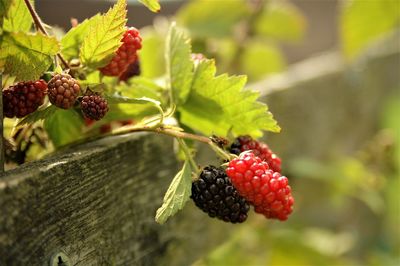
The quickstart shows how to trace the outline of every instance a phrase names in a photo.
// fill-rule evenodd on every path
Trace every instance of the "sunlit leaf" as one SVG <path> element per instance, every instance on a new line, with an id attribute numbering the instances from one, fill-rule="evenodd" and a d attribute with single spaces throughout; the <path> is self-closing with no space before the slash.
<path id="1" fill-rule="evenodd" d="M 86 19 L 81 23 L 77 26 L 70 29 L 64 36 L 61 41 L 62 49 L 62 53 L 67 59 L 78 58 L 79 56 L 79 51 L 83 41 L 85 37 L 89 32 L 91 28 L 97 24 L 102 17 L 98 14 L 88 19 Z"/>
<path id="2" fill-rule="evenodd" d="M 3 69 L 5 74 L 15 76 L 17 81 L 26 80 L 34 80 L 39 78 L 41 74 L 47 70 L 52 63 L 53 57 L 59 50 L 59 45 L 57 40 L 53 37 L 46 36 L 40 33 L 32 34 L 20 32 L 18 33 L 14 33 L 4 34 L 1 46 L 0 63 L 0 69 Z"/>
<path id="3" fill-rule="evenodd" d="M 146 6 L 147 8 L 153 12 L 160 12 L 161 6 L 160 8 L 159 0 L 139 0 L 139 2 L 140 2 Z"/>
<path id="4" fill-rule="evenodd" d="M 172 23 L 167 39 L 166 50 L 166 56 L 167 76 L 169 80 L 169 87 L 171 90 L 173 102 L 178 105 L 183 104 L 186 100 L 190 92 L 190 89 L 193 77 L 193 63 L 191 60 L 191 52 L 190 39 L 185 35 L 183 31 L 179 29 Z"/>
<path id="5" fill-rule="evenodd" d="M 203 60 L 196 68 L 194 76 L 190 95 L 186 103 L 177 109 L 181 115 L 181 121 L 186 125 L 207 135 L 215 134 L 219 135 L 226 136 L 229 130 L 238 135 L 247 134 L 258 136 L 262 135 L 262 130 L 277 132 L 281 131 L 265 104 L 257 101 L 259 93 L 244 88 L 246 81 L 246 77 L 242 76 L 231 76 L 225 75 L 215 76 L 216 70 L 214 61 L 210 60 Z"/>
<path id="6" fill-rule="evenodd" d="M 110 10 L 90 26 L 89 32 L 84 39 L 80 52 L 80 58 L 82 63 L 87 66 L 94 69 L 104 66 L 110 61 L 121 44 L 122 37 L 125 31 L 126 17 L 126 0 L 119 0 Z"/>
<path id="7" fill-rule="evenodd" d="M 12 32 L 24 32 L 29 31 L 32 25 L 33 21 L 28 9 L 24 1 L 25 0 L 12 0 L 14 1 L 10 1 L 11 5 L 8 10 L 7 15 L 3 22 L 3 28 L 5 31 Z M 33 4 L 33 1 L 30 2 Z"/>

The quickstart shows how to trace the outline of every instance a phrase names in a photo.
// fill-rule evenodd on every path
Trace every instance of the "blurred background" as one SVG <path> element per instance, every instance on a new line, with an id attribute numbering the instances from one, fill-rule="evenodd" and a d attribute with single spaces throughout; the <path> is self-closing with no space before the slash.
<path id="1" fill-rule="evenodd" d="M 230 233 L 219 246 L 194 264 L 198 265 L 400 265 L 400 89 L 399 27 L 400 23 L 400 2 L 389 0 L 358 0 L 350 1 L 322 0 L 263 0 L 231 0 L 195 1 L 161 1 L 162 11 L 155 15 L 135 1 L 130 1 L 128 25 L 140 28 L 144 41 L 140 55 L 142 75 L 153 78 L 164 74 L 163 55 L 164 40 L 169 23 L 174 20 L 188 31 L 192 38 L 194 51 L 215 59 L 220 72 L 248 75 L 250 87 L 258 88 L 283 129 L 281 134 L 267 135 L 264 139 L 283 160 L 283 173 L 289 177 L 296 201 L 294 212 L 287 222 L 271 222 L 252 214 L 247 223 L 233 226 L 227 225 Z M 111 2 L 95 0 L 36 0 L 37 10 L 46 23 L 68 31 L 70 27 L 69 14 L 80 21 L 109 8 Z M 64 15 L 54 11 L 55 2 Z"/>

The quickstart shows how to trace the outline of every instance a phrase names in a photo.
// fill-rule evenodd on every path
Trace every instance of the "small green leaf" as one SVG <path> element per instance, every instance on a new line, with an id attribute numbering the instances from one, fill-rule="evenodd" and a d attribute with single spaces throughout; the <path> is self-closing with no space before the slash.
<path id="1" fill-rule="evenodd" d="M 78 58 L 79 56 L 79 51 L 83 41 L 86 36 L 89 32 L 91 27 L 94 27 L 99 21 L 101 17 L 98 13 L 96 15 L 90 18 L 91 19 L 86 19 L 81 23 L 77 26 L 70 29 L 64 36 L 61 41 L 62 49 L 62 53 L 67 59 Z"/>
<path id="2" fill-rule="evenodd" d="M 90 30 L 84 39 L 80 52 L 80 58 L 82 63 L 90 68 L 95 69 L 106 65 L 113 57 L 121 44 L 121 40 L 125 31 L 126 17 L 126 0 L 119 0 L 106 14 L 102 16 L 94 23 L 90 26 Z"/>
<path id="3" fill-rule="evenodd" d="M 344 52 L 349 58 L 356 56 L 374 40 L 383 34 L 399 27 L 400 12 L 399 11 L 399 1 L 372 1 L 354 0 L 344 2 L 341 16 L 340 27 L 342 40 L 342 44 Z"/>
<path id="4" fill-rule="evenodd" d="M 257 19 L 255 23 L 255 30 L 256 34 L 270 38 L 273 38 L 278 40 L 295 42 L 301 40 L 305 33 L 306 27 L 306 20 L 301 12 L 293 5 L 286 1 L 270 1 L 264 8 L 261 14 Z"/>
<path id="5" fill-rule="evenodd" d="M 83 137 L 82 133 L 82 129 L 84 125 L 82 117 L 73 109 L 64 110 L 64 109 L 56 108 L 58 109 L 51 113 L 52 114 L 45 118 L 44 123 L 44 127 L 49 137 L 52 141 L 54 146 L 57 148 L 59 147 L 75 141 Z"/>
<path id="6" fill-rule="evenodd" d="M 139 0 L 139 2 L 140 2 L 147 7 L 150 11 L 159 13 L 161 8 L 158 0 Z"/>
<path id="7" fill-rule="evenodd" d="M 262 130 L 266 130 L 279 133 L 280 129 L 270 113 L 266 104 L 257 101 L 258 93 L 244 88 L 246 81 L 246 76 L 231 76 L 225 75 L 215 76 L 216 70 L 214 61 L 210 60 L 203 60 L 196 68 L 192 85 L 191 92 L 187 101 L 182 107 L 178 106 L 178 110 L 181 114 L 180 118 L 182 123 L 189 127 L 199 131 L 207 135 L 215 134 L 225 136 L 230 129 L 234 134 L 239 135 L 248 134 L 256 137 L 262 135 Z"/>
<path id="8" fill-rule="evenodd" d="M 176 27 L 175 24 L 172 24 L 169 31 L 166 44 L 166 54 L 167 76 L 169 79 L 169 86 L 171 90 L 172 94 L 172 99 L 176 105 L 183 104 L 186 100 L 190 92 L 190 89 L 193 77 L 193 63 L 191 59 L 191 52 L 190 39 L 186 36 L 185 36 L 184 32 Z"/>
<path id="9" fill-rule="evenodd" d="M 189 199 L 191 194 L 191 183 L 192 185 L 191 176 L 192 172 L 189 161 L 185 161 L 185 162 L 181 171 L 177 173 L 170 185 L 164 197 L 162 206 L 157 210 L 155 219 L 158 223 L 162 224 L 166 222 L 168 218 L 172 216 L 182 209 L 186 203 Z"/>
<path id="10" fill-rule="evenodd" d="M 59 50 L 59 45 L 57 40 L 53 37 L 49 37 L 42 34 L 41 33 L 31 34 L 21 32 L 17 33 L 12 33 L 4 34 L 1 46 L 0 63 L 0 70 L 4 70 L 4 73 L 13 76 L 15 76 L 17 81 L 38 79 L 50 66 L 53 60 L 52 56 L 54 56 Z"/>
<path id="11" fill-rule="evenodd" d="M 31 124 L 40 120 L 43 120 L 47 118 L 53 114 L 57 109 L 58 108 L 53 105 L 49 105 L 49 106 L 41 108 L 40 108 L 34 112 L 28 115 L 18 122 L 17 127 L 22 126 L 27 124 Z"/>
<path id="12" fill-rule="evenodd" d="M 24 0 L 13 0 L 12 2 L 11 0 L 11 5 L 8 10 L 7 15 L 3 22 L 3 28 L 5 31 L 12 32 L 26 32 L 30 30 L 33 21 L 28 9 L 24 2 Z M 33 4 L 33 1 L 30 2 Z"/>

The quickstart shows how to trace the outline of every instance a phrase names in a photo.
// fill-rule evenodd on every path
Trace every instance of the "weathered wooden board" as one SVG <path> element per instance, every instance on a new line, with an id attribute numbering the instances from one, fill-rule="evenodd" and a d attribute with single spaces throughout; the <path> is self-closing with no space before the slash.
<path id="1" fill-rule="evenodd" d="M 172 142 L 169 137 L 155 135 L 135 134 L 108 138 L 81 146 L 50 158 L 22 166 L 15 170 L 9 171 L 0 181 L 0 265 L 47 265 L 53 255 L 62 252 L 67 254 L 72 265 L 155 265 L 156 261 L 161 257 L 167 265 L 173 259 L 177 265 L 184 265 L 195 259 L 196 249 L 204 246 L 205 239 L 199 241 L 196 236 L 199 230 L 205 230 L 207 217 L 198 211 L 192 217 L 189 206 L 187 213 L 175 218 L 164 227 L 155 223 L 154 218 L 155 211 L 160 205 L 165 191 L 177 168 L 177 164 L 172 153 Z M 179 257 L 167 256 L 168 252 L 173 246 L 177 247 Z"/>

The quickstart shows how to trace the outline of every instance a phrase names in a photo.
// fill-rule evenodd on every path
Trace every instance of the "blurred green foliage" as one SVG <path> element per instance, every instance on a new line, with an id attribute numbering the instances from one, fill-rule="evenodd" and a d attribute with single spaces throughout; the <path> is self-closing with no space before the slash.
<path id="1" fill-rule="evenodd" d="M 248 222 L 238 226 L 230 240 L 213 251 L 206 257 L 196 262 L 195 266 L 211 266 L 298 265 L 400 265 L 400 232 L 399 221 L 400 167 L 399 163 L 400 135 L 400 121 L 398 117 L 400 110 L 400 98 L 396 95 L 383 107 L 382 127 L 368 143 L 352 156 L 338 155 L 324 161 L 315 160 L 307 157 L 292 159 L 289 163 L 288 177 L 295 177 L 290 180 L 296 201 L 294 214 L 284 223 L 266 220 L 256 215 L 251 216 Z"/>
<path id="2" fill-rule="evenodd" d="M 367 1 L 363 0 L 350 0 L 348 1 L 343 1 L 343 6 L 341 14 L 341 20 L 340 29 L 342 40 L 342 47 L 346 56 L 353 58 L 358 55 L 372 43 L 376 39 L 395 29 L 399 29 L 400 23 L 400 2 L 397 0 L 371 0 Z"/>
<path id="3" fill-rule="evenodd" d="M 217 67 L 221 73 L 225 72 L 248 75 L 250 81 L 254 81 L 285 69 L 286 63 L 285 57 L 280 49 L 280 44 L 287 42 L 297 42 L 301 40 L 305 32 L 306 24 L 305 18 L 297 8 L 287 1 L 249 1 L 245 0 L 225 1 L 213 1 L 195 0 L 189 2 L 179 10 L 176 16 L 177 22 L 188 29 L 193 40 L 193 51 L 204 54 L 207 58 L 216 58 Z"/>

